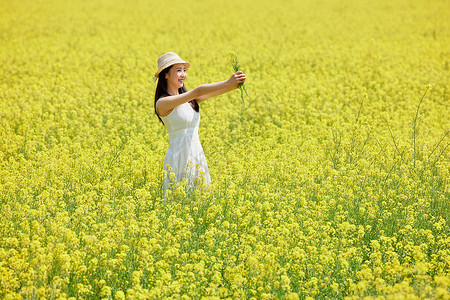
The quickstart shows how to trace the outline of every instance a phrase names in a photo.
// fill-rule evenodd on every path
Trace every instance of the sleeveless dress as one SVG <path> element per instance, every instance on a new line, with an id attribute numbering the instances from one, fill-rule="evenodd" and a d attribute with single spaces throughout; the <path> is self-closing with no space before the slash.
<path id="1" fill-rule="evenodd" d="M 164 181 L 164 192 L 168 189 L 170 181 L 170 172 L 173 172 L 175 176 L 175 182 L 179 182 L 186 178 L 190 186 L 193 186 L 197 177 L 203 175 L 206 182 L 210 183 L 210 176 L 204 152 L 199 139 L 198 131 L 200 120 L 200 114 L 194 110 L 189 102 L 187 102 L 174 108 L 168 116 L 161 117 L 168 132 L 170 141 L 168 150 L 164 160 L 164 170 L 168 171 L 167 175 Z"/>

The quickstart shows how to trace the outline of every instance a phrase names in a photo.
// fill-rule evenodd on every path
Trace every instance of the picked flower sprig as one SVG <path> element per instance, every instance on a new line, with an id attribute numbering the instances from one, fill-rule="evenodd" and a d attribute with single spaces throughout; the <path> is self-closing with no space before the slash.
<path id="1" fill-rule="evenodd" d="M 231 51 L 229 52 L 230 56 L 229 60 L 232 65 L 233 70 L 236 72 L 240 70 L 240 68 L 236 52 Z M 248 95 L 248 94 L 245 88 L 244 83 L 239 83 L 239 87 L 241 96 L 241 113 L 242 115 L 245 104 L 244 97 L 244 91 L 247 97 Z"/>

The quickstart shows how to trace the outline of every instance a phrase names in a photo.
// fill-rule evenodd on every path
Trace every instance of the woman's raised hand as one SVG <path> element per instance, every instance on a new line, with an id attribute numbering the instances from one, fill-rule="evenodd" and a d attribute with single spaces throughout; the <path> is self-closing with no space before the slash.
<path id="1" fill-rule="evenodd" d="M 237 71 L 232 75 L 228 81 L 229 83 L 237 88 L 239 85 L 244 83 L 247 77 L 246 76 L 242 71 Z"/>

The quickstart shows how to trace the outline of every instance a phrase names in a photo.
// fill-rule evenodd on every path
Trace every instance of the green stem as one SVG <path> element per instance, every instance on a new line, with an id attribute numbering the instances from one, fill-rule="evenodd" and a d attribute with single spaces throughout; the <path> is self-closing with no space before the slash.
<path id="1" fill-rule="evenodd" d="M 416 124 L 420 107 L 423 100 L 428 90 L 428 88 L 427 88 L 424 93 L 421 99 L 417 108 L 416 114 L 414 119 L 413 132 L 413 165 L 415 169 L 416 163 Z"/>

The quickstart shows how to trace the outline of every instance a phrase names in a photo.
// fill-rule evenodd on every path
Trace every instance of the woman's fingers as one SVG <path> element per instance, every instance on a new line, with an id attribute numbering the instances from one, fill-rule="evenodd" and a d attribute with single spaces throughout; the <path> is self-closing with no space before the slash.
<path id="1" fill-rule="evenodd" d="M 246 79 L 247 78 L 245 74 L 243 73 L 239 75 L 238 74 L 237 80 L 240 82 L 244 82 Z"/>
<path id="2" fill-rule="evenodd" d="M 231 83 L 233 81 L 238 84 L 244 83 L 247 77 L 246 76 L 242 71 L 238 71 L 234 73 L 229 80 L 230 80 Z"/>

